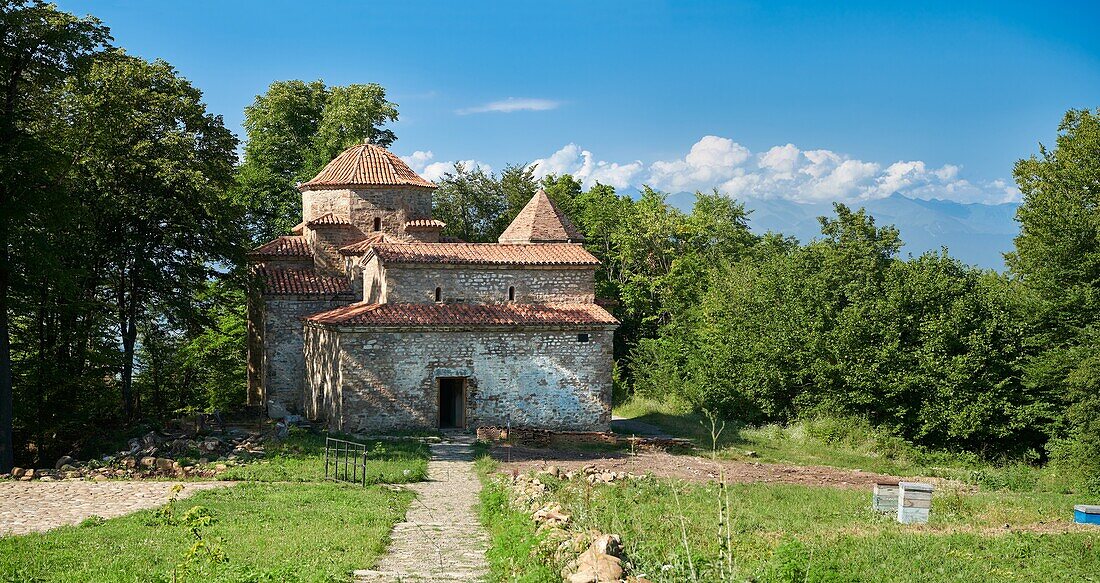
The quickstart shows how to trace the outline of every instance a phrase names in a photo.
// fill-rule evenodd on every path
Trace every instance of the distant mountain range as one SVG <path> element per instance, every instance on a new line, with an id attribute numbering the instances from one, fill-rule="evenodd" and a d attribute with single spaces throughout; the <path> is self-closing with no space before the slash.
<path id="1" fill-rule="evenodd" d="M 878 225 L 893 225 L 897 227 L 904 243 L 902 254 L 919 255 L 926 251 L 946 247 L 951 255 L 969 264 L 1002 271 L 1006 268 L 1002 254 L 1013 249 L 1013 239 L 1018 233 L 1018 224 L 1013 220 L 1019 203 L 987 204 L 915 199 L 896 194 L 889 197 L 848 205 L 853 208 L 863 207 L 874 217 Z M 801 203 L 779 199 L 753 199 L 744 201 L 750 211 L 749 226 L 755 232 L 762 233 L 770 231 L 793 236 L 803 243 L 820 236 L 818 216 L 832 216 L 832 203 Z M 694 193 L 682 192 L 668 196 L 669 204 L 689 213 L 695 199 Z"/>

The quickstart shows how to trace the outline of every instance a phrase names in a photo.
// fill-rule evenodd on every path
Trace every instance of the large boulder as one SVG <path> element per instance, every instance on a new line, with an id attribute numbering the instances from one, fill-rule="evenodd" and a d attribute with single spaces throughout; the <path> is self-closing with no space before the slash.
<path id="1" fill-rule="evenodd" d="M 59 470 L 63 468 L 63 466 L 70 465 L 74 462 L 73 458 L 67 455 L 65 455 L 58 459 L 55 463 L 54 468 Z"/>

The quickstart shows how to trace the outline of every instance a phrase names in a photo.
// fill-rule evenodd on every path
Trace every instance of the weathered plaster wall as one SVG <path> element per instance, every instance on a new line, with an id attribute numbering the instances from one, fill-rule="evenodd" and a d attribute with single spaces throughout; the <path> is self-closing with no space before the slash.
<path id="1" fill-rule="evenodd" d="M 438 377 L 467 377 L 467 426 L 512 424 L 516 426 L 571 430 L 607 430 L 610 420 L 611 398 L 612 330 L 582 331 L 498 331 L 494 330 L 458 331 L 340 331 L 338 344 L 320 334 L 311 334 L 309 351 L 329 349 L 339 350 L 339 391 L 330 399 L 340 402 L 339 414 L 328 417 L 329 427 L 344 431 L 384 431 L 396 429 L 433 428 L 438 424 Z M 325 395 L 326 372 L 311 375 L 309 392 Z M 336 412 L 334 405 L 322 403 L 317 408 Z M 578 334 L 588 333 L 590 342 L 578 342 Z"/>
<path id="2" fill-rule="evenodd" d="M 462 266 L 446 267 L 410 265 L 387 265 L 385 269 L 384 301 L 392 303 L 422 303 L 435 302 L 435 288 L 440 286 L 443 302 L 490 303 L 503 303 L 508 301 L 508 290 L 511 285 L 515 287 L 515 301 L 522 303 L 590 303 L 594 301 L 594 268 L 534 268 Z"/>
<path id="3" fill-rule="evenodd" d="M 300 299 L 292 297 L 279 296 L 264 298 L 263 330 L 263 386 L 266 400 L 275 402 L 292 412 L 301 412 L 303 407 L 303 396 L 305 365 L 302 317 L 351 303 L 355 298 L 327 299 Z"/>

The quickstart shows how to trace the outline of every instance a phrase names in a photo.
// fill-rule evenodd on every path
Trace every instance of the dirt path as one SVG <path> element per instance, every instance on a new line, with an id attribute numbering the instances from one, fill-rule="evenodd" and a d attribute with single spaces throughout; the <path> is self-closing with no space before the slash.
<path id="1" fill-rule="evenodd" d="M 49 530 L 63 525 L 76 524 L 92 516 L 111 518 L 150 508 L 158 507 L 166 503 L 174 482 L 160 481 L 122 481 L 88 482 L 84 481 L 28 482 L 0 482 L 0 535 L 19 534 Z M 187 497 L 196 491 L 232 485 L 232 482 L 185 482 L 179 498 Z"/>
<path id="2" fill-rule="evenodd" d="M 863 488 L 882 480 L 899 479 L 895 477 L 868 472 L 820 466 L 806 466 L 726 460 L 714 461 L 708 458 L 688 455 L 676 455 L 660 452 L 645 452 L 632 456 L 627 453 L 596 453 L 495 445 L 490 452 L 492 457 L 500 462 L 500 469 L 504 472 L 538 470 L 552 465 L 564 470 L 578 470 L 590 464 L 599 469 L 700 482 L 717 480 L 722 473 L 728 483 L 764 483 L 795 484 L 849 488 Z"/>
<path id="3" fill-rule="evenodd" d="M 432 581 L 479 581 L 486 573 L 485 550 L 489 540 L 481 526 L 475 509 L 481 485 L 473 470 L 473 437 L 462 436 L 454 440 L 430 445 L 432 456 L 428 466 L 428 481 L 412 484 L 407 487 L 417 494 L 408 511 L 404 522 L 397 524 L 391 534 L 391 544 L 376 569 L 356 571 L 354 575 L 357 583 Z"/>

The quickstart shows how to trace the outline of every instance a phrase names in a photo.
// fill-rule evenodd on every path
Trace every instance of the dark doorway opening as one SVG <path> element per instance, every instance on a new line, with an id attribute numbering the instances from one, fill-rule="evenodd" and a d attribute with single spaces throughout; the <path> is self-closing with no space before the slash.
<path id="1" fill-rule="evenodd" d="M 465 410 L 465 378 L 439 378 L 439 428 L 463 428 L 465 424 L 464 414 Z"/>

